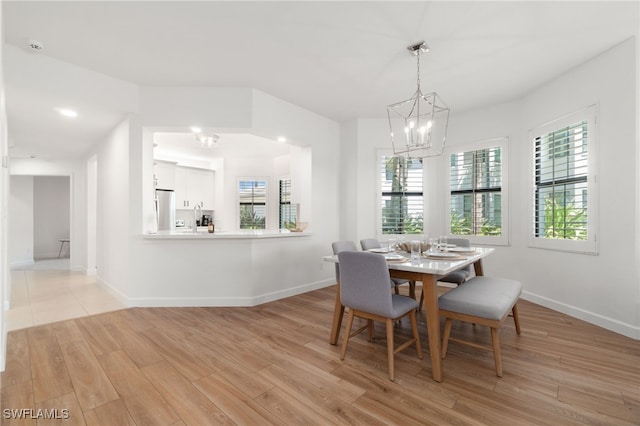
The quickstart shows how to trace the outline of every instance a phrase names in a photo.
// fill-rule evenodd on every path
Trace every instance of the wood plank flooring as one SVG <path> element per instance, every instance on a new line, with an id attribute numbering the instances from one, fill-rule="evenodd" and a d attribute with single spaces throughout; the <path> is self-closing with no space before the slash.
<path id="1" fill-rule="evenodd" d="M 328 343 L 335 288 L 331 287 L 252 308 L 132 308 L 9 332 L 6 371 L 0 376 L 2 425 L 34 425 L 59 424 L 67 412 L 66 425 L 198 425 L 221 424 L 256 425 L 441 425 L 448 424 L 471 425 L 640 425 L 640 342 L 625 337 L 525 301 L 518 303 L 523 335 L 518 336 L 510 319 L 501 330 L 504 378 L 496 377 L 491 353 L 451 342 L 444 364 L 444 383 L 435 383 L 431 378 L 426 331 L 423 314 L 419 324 L 425 357 L 420 361 L 411 347 L 396 356 L 396 382 L 388 381 L 384 325 L 377 325 L 377 338 L 367 343 L 366 333 L 351 340 L 344 362 L 339 360 L 339 348 Z M 457 323 L 451 333 L 490 345 L 489 331 L 483 327 Z M 398 341 L 410 336 L 409 320 L 404 320 L 395 328 Z"/>

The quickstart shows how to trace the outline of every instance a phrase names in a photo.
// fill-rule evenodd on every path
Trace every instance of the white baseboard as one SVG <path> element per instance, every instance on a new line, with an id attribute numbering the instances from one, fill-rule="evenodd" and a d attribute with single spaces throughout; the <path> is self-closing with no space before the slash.
<path id="1" fill-rule="evenodd" d="M 35 263 L 34 259 L 25 259 L 23 260 L 13 261 L 10 263 L 10 267 L 12 268 L 16 267 L 31 266 L 35 264 Z"/>
<path id="2" fill-rule="evenodd" d="M 246 297 L 156 297 L 130 298 L 125 298 L 119 291 L 115 290 L 99 279 L 99 281 L 126 306 L 133 307 L 247 307 L 254 306 L 273 301 L 282 299 L 315 290 L 327 287 L 335 284 L 335 279 L 329 279 L 305 284 L 300 286 L 256 296 Z"/>
<path id="3" fill-rule="evenodd" d="M 522 299 L 526 300 L 568 315 L 609 330 L 640 341 L 640 327 L 629 324 L 595 313 L 563 303 L 538 295 L 523 291 L 522 294 Z"/>
<path id="4" fill-rule="evenodd" d="M 112 286 L 101 278 L 97 276 L 96 282 L 99 286 L 107 291 L 121 303 L 126 307 L 130 307 L 135 306 L 130 304 L 130 300 L 127 296 L 117 289 Z"/>

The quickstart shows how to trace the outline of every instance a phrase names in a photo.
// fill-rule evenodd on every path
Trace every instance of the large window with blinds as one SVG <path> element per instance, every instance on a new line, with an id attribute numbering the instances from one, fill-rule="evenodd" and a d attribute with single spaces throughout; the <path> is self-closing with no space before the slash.
<path id="1" fill-rule="evenodd" d="M 266 205 L 267 189 L 266 180 L 239 180 L 239 209 L 240 229 L 265 229 L 266 225 Z"/>
<path id="2" fill-rule="evenodd" d="M 381 234 L 423 234 L 424 205 L 423 194 L 423 164 L 422 159 L 416 159 L 397 156 L 381 155 L 379 164 L 381 224 Z"/>
<path id="3" fill-rule="evenodd" d="M 506 205 L 506 165 L 508 140 L 504 138 L 499 138 L 460 147 L 452 147 L 447 150 L 449 194 L 448 211 L 448 230 L 451 235 L 459 235 L 467 237 L 488 237 L 483 239 L 485 243 L 500 243 L 507 242 L 506 227 L 507 212 Z"/>
<path id="4" fill-rule="evenodd" d="M 595 233 L 593 217 L 595 213 L 593 208 L 595 192 L 593 163 L 592 159 L 595 141 L 595 106 L 554 121 L 531 132 L 530 139 L 533 151 L 532 241 L 534 246 L 591 252 L 595 252 Z"/>

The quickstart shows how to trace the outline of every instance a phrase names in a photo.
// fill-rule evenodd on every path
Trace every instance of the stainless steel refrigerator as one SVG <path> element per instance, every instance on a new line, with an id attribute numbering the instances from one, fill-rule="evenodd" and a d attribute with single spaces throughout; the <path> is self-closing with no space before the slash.
<path id="1" fill-rule="evenodd" d="M 156 189 L 156 211 L 158 222 L 158 230 L 175 230 L 175 194 L 173 190 Z"/>

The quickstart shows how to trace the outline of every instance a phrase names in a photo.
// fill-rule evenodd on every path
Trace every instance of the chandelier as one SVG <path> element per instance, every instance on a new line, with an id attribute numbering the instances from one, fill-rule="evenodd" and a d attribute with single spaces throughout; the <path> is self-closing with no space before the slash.
<path id="1" fill-rule="evenodd" d="M 420 54 L 429 51 L 427 44 L 423 41 L 407 47 L 410 53 L 417 57 L 417 89 L 415 93 L 410 99 L 392 104 L 387 106 L 390 132 L 394 155 L 400 155 L 415 158 L 421 158 L 442 155 L 445 143 L 450 109 L 435 92 L 423 94 L 420 85 Z"/>

